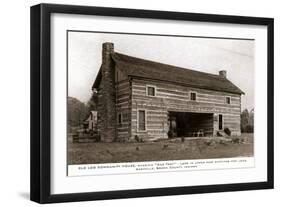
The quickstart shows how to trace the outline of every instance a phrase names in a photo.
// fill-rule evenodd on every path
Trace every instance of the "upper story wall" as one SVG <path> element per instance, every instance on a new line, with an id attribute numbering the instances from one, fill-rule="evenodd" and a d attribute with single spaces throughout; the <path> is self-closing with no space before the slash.
<path id="1" fill-rule="evenodd" d="M 214 113 L 220 113 L 238 115 L 240 116 L 241 108 L 241 98 L 240 94 L 235 94 L 217 91 L 188 87 L 171 83 L 156 81 L 136 79 L 132 79 L 132 101 L 140 104 L 148 102 L 152 104 L 155 103 L 155 104 L 160 103 L 164 104 L 168 111 L 180 111 L 191 112 Z M 155 87 L 155 96 L 149 96 L 147 93 L 147 87 Z M 196 100 L 191 100 L 191 93 L 196 93 Z M 228 104 L 226 100 L 228 96 L 230 99 L 230 104 Z"/>

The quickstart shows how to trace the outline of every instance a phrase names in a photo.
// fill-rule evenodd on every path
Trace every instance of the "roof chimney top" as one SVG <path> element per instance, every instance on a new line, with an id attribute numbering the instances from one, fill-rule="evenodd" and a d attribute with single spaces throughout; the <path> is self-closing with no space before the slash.
<path id="1" fill-rule="evenodd" d="M 227 71 L 225 70 L 221 70 L 220 72 L 219 70 L 219 75 L 220 77 L 227 78 Z"/>
<path id="2" fill-rule="evenodd" d="M 103 42 L 102 48 L 103 46 L 103 51 L 110 53 L 114 52 L 114 44 L 110 42 L 105 42 L 104 44 Z"/>

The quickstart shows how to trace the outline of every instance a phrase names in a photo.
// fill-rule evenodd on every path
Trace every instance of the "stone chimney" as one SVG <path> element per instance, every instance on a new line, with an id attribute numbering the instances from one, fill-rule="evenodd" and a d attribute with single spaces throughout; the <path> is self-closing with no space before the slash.
<path id="1" fill-rule="evenodd" d="M 115 52 L 114 51 L 114 44 L 109 42 L 106 42 L 102 44 L 102 64 L 109 64 L 111 61 L 111 53 Z"/>
<path id="2" fill-rule="evenodd" d="M 227 78 L 227 71 L 226 70 L 223 70 L 219 71 L 219 76 L 224 77 L 222 78 Z"/>
<path id="3" fill-rule="evenodd" d="M 114 47 L 113 43 L 105 42 L 102 46 L 102 63 L 101 67 L 102 75 L 99 92 L 98 99 L 98 126 L 100 131 L 101 141 L 107 142 L 111 142 L 115 140 L 116 136 L 116 106 L 115 108 L 116 102 L 115 80 L 114 76 L 115 72 L 115 65 L 112 59 L 111 55 L 114 51 Z"/>

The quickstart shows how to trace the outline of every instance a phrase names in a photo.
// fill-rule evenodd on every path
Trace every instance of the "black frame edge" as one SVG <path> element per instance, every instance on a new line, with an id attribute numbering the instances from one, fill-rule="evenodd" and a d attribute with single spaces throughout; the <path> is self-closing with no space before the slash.
<path id="1" fill-rule="evenodd" d="M 274 18 L 262 17 L 243 16 L 227 15 L 214 14 L 204 13 L 195 13 L 183 12 L 167 11 L 153 10 L 131 9 L 125 8 L 103 7 L 88 6 L 76 5 L 52 4 L 43 3 L 42 5 L 45 9 L 50 10 L 54 13 L 67 13 L 87 15 L 111 16 L 116 17 L 146 18 L 152 19 L 173 20 L 186 21 L 188 18 L 188 21 L 203 22 L 229 23 L 239 24 L 262 25 L 268 25 Z"/>
<path id="2" fill-rule="evenodd" d="M 50 92 L 50 77 L 51 73 L 50 68 L 50 13 L 46 8 L 44 4 L 40 4 L 31 7 L 30 12 L 30 20 L 31 24 L 30 28 L 31 34 L 30 50 L 31 58 L 30 56 L 31 86 L 31 110 L 30 114 L 31 118 L 31 124 L 30 128 L 31 134 L 30 138 L 31 142 L 30 157 L 30 200 L 40 203 L 46 203 L 46 201 L 50 200 L 50 165 L 51 161 L 50 152 L 51 147 L 50 138 Z"/>
<path id="3" fill-rule="evenodd" d="M 259 182 L 255 183 L 246 183 L 230 184 L 216 185 L 196 186 L 180 187 L 158 188 L 147 189 L 127 190 L 117 191 L 95 192 L 81 193 L 65 194 L 61 194 L 51 195 L 48 200 L 46 200 L 42 203 L 55 203 L 68 202 L 91 201 L 97 200 L 120 199 L 136 198 L 145 197 L 152 197 L 181 195 L 196 194 L 214 193 L 229 192 L 239 191 L 272 189 L 272 186 L 267 182 Z"/>
<path id="4" fill-rule="evenodd" d="M 30 46 L 31 94 L 31 104 L 30 108 L 31 124 L 30 129 L 31 133 L 30 140 L 31 144 L 30 153 L 30 172 L 30 199 L 35 202 L 42 203 L 67 202 L 97 200 L 129 198 L 153 196 L 162 196 L 186 194 L 207 193 L 248 190 L 267 189 L 272 189 L 274 186 L 274 166 L 273 139 L 274 133 L 273 118 L 274 108 L 273 97 L 274 93 L 273 89 L 274 45 L 274 22 L 273 18 L 250 17 L 209 14 L 202 14 L 175 12 L 146 10 L 125 9 L 100 7 L 80 6 L 53 4 L 40 4 L 31 7 L 30 32 Z M 268 44 L 267 51 L 268 63 L 267 67 L 268 75 L 268 120 L 268 124 L 267 170 L 268 178 L 266 182 L 244 183 L 216 185 L 196 186 L 148 189 L 96 192 L 65 194 L 50 194 L 50 163 L 51 159 L 50 154 L 51 145 L 50 140 L 50 79 L 51 75 L 50 66 L 50 13 L 64 13 L 93 15 L 123 17 L 148 18 L 155 19 L 180 20 L 243 24 L 256 25 L 266 25 L 268 28 Z"/>
<path id="5" fill-rule="evenodd" d="M 267 80 L 267 98 L 268 98 L 267 102 L 268 106 L 267 107 L 268 119 L 267 128 L 268 126 L 267 141 L 267 145 L 268 143 L 267 150 L 267 181 L 270 186 L 270 188 L 274 189 L 274 19 L 270 19 L 267 26 L 267 71 L 268 75 Z"/>
<path id="6" fill-rule="evenodd" d="M 40 195 L 41 191 L 40 178 L 41 180 L 40 171 L 40 165 L 41 161 L 40 156 L 40 98 L 39 100 L 40 94 L 40 30 L 41 26 L 40 17 L 41 14 L 40 9 L 41 5 L 38 5 L 31 7 L 30 12 L 30 104 L 30 122 L 31 120 L 30 129 L 30 182 L 30 199 L 33 201 L 40 202 Z"/>

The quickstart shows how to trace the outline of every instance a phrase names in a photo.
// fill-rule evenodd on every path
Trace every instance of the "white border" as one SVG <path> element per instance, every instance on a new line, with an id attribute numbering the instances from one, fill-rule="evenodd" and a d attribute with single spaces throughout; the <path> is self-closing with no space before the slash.
<path id="1" fill-rule="evenodd" d="M 239 157 L 235 158 L 223 158 L 211 159 L 189 160 L 180 160 L 158 161 L 141 162 L 119 163 L 91 164 L 71 165 L 68 166 L 68 176 L 89 176 L 93 175 L 98 176 L 110 175 L 136 173 L 134 174 L 149 173 L 172 172 L 187 171 L 210 170 L 218 170 L 250 168 L 254 167 L 254 157 Z"/>
<path id="2" fill-rule="evenodd" d="M 182 186 L 189 186 L 219 184 L 253 182 L 266 181 L 267 177 L 267 88 L 267 33 L 266 26 L 256 26 L 210 23 L 205 23 L 178 21 L 142 19 L 132 18 L 124 18 L 102 17 L 86 15 L 52 14 L 51 17 L 51 123 L 51 194 L 73 193 L 116 190 Z M 66 174 L 66 30 L 83 30 L 137 33 L 150 33 L 173 35 L 203 36 L 243 38 L 254 38 L 256 51 L 255 56 L 255 79 L 256 83 L 255 109 L 255 168 L 239 169 L 195 171 L 181 172 L 158 173 L 98 176 L 67 177 Z"/>

